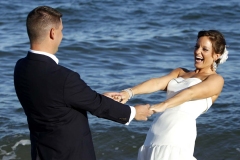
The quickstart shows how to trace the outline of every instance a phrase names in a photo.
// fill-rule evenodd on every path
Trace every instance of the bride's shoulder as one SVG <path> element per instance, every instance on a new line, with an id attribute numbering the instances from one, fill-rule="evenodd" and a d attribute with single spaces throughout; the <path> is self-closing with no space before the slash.
<path id="1" fill-rule="evenodd" d="M 219 74 L 212 74 L 210 75 L 205 79 L 212 80 L 224 81 L 223 77 Z"/>

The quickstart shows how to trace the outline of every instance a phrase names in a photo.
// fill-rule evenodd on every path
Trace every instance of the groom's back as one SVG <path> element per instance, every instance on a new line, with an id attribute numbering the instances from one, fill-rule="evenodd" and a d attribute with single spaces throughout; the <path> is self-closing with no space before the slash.
<path id="1" fill-rule="evenodd" d="M 17 95 L 22 106 L 27 116 L 31 137 L 33 157 L 38 156 L 43 158 L 41 159 L 50 159 L 50 157 L 54 159 L 78 159 L 82 158 L 83 154 L 89 153 L 91 159 L 95 159 L 95 154 L 93 149 L 91 136 L 87 118 L 86 111 L 77 111 L 68 106 L 65 102 L 64 97 L 64 86 L 68 76 L 72 71 L 56 64 L 52 59 L 46 56 L 29 53 L 28 56 L 18 61 L 15 67 L 14 76 L 14 82 Z M 90 151 L 83 152 L 86 144 L 89 145 Z"/>

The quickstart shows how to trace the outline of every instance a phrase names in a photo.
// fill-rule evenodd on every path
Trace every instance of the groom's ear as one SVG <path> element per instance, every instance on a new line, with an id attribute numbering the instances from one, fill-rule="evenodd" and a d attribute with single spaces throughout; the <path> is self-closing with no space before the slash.
<path id="1" fill-rule="evenodd" d="M 55 37 L 55 29 L 53 28 L 51 28 L 49 34 L 50 39 L 54 40 L 55 39 L 54 35 Z"/>

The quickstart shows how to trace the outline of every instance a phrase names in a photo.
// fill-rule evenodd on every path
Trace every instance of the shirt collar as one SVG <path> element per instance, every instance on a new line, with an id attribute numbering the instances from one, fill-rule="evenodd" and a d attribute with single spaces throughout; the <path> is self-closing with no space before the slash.
<path id="1" fill-rule="evenodd" d="M 31 53 L 44 55 L 50 57 L 52 59 L 58 64 L 59 62 L 58 58 L 54 55 L 49 53 L 40 51 L 32 50 L 30 48 L 30 51 Z"/>

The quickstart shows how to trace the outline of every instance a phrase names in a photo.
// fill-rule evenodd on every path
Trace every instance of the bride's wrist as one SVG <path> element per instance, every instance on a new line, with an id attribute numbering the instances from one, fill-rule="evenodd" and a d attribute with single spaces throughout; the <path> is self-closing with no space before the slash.
<path id="1" fill-rule="evenodd" d="M 129 97 L 128 99 L 130 99 L 134 97 L 134 94 L 131 88 L 128 88 L 121 91 L 128 93 Z"/>

